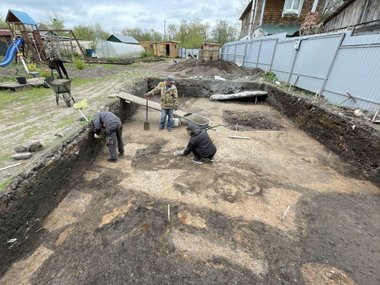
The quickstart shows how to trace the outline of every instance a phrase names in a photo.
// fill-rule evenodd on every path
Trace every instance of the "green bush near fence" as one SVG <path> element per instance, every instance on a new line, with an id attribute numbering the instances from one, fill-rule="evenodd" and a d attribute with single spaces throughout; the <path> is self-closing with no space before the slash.
<path id="1" fill-rule="evenodd" d="M 75 67 L 79 70 L 83 70 L 85 67 L 85 65 L 83 61 L 78 58 L 77 57 L 74 61 Z"/>

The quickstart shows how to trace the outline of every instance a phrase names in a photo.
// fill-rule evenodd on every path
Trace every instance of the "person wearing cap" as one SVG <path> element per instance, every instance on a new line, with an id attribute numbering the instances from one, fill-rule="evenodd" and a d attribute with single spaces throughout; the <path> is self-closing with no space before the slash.
<path id="1" fill-rule="evenodd" d="M 63 72 L 67 79 L 70 79 L 61 59 L 59 51 L 52 41 L 50 36 L 46 36 L 46 42 L 45 49 L 46 57 L 49 61 L 49 67 L 51 67 L 51 69 L 55 69 L 58 72 L 59 78 L 63 78 L 62 73 Z"/>
<path id="2" fill-rule="evenodd" d="M 173 77 L 167 77 L 165 81 L 159 83 L 155 88 L 148 92 L 143 95 L 148 98 L 157 94 L 160 94 L 161 98 L 160 100 L 161 106 L 161 114 L 160 125 L 159 129 L 162 130 L 165 128 L 166 119 L 167 117 L 167 128 L 170 133 L 172 131 L 173 123 L 173 110 L 176 110 L 178 107 L 178 94 L 177 89 L 175 85 L 175 81 Z"/>
<path id="3" fill-rule="evenodd" d="M 180 155 L 185 156 L 192 152 L 194 155 L 193 163 L 194 162 L 198 164 L 203 164 L 203 161 L 207 161 L 212 162 L 217 149 L 209 136 L 207 132 L 193 125 L 189 125 L 187 128 L 187 131 L 190 137 L 190 139 L 186 148 Z"/>

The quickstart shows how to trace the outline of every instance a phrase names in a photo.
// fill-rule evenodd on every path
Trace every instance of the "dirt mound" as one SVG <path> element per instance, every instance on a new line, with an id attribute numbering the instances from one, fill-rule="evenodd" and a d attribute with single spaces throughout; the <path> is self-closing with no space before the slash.
<path id="1" fill-rule="evenodd" d="M 194 59 L 191 59 L 176 63 L 172 68 L 171 66 L 171 71 L 175 72 L 178 77 L 178 73 L 182 76 L 200 76 L 204 77 L 225 76 L 246 76 L 256 74 L 260 71 L 256 70 L 251 70 L 249 71 L 239 67 L 235 64 L 231 62 L 227 62 L 222 60 L 206 60 Z"/>

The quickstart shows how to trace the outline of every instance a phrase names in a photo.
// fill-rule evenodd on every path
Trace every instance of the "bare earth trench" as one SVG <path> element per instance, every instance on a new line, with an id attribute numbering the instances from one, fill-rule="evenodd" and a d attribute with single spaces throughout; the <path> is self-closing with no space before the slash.
<path id="1" fill-rule="evenodd" d="M 219 149 L 214 162 L 196 166 L 190 157 L 177 157 L 172 154 L 186 145 L 188 138 L 184 125 L 170 132 L 158 130 L 159 112 L 149 111 L 151 130 L 144 131 L 145 110 L 141 108 L 124 126 L 124 139 L 127 154 L 115 164 L 107 163 L 108 150 L 104 148 L 101 155 L 80 175 L 75 176 L 68 187 L 70 192 L 42 223 L 42 228 L 31 236 L 23 257 L 12 265 L 0 279 L 0 284 L 379 284 L 380 242 L 379 188 L 371 183 L 344 174 L 345 162 L 300 130 L 274 109 L 264 104 L 211 102 L 207 99 L 189 99 L 181 102 L 181 110 L 197 112 L 210 118 L 213 125 L 226 124 L 227 116 L 246 112 L 247 116 L 260 114 L 281 128 L 253 130 L 249 128 L 219 127 L 208 132 Z M 112 93 L 113 88 L 124 88 L 128 79 L 120 77 L 111 82 L 85 90 L 86 94 Z M 50 108 L 46 109 L 46 117 L 77 112 L 71 108 L 53 109 L 55 103 L 52 99 Z M 235 139 L 228 136 L 243 136 L 251 139 Z"/>

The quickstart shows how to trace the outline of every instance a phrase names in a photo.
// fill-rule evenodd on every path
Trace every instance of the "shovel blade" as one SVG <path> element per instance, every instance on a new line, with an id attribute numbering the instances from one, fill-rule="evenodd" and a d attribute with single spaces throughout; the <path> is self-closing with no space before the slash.
<path id="1" fill-rule="evenodd" d="M 150 122 L 144 122 L 144 130 L 150 130 Z"/>

